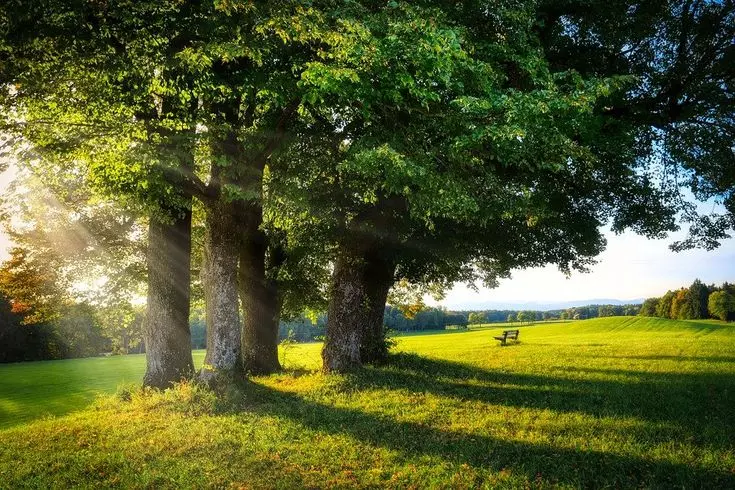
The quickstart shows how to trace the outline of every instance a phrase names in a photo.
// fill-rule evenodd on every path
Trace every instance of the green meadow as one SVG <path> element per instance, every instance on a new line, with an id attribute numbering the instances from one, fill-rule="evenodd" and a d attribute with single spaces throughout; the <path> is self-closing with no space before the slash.
<path id="1" fill-rule="evenodd" d="M 735 325 L 712 321 L 678 321 L 650 318 L 618 317 L 520 327 L 520 343 L 501 347 L 491 338 L 508 325 L 492 325 L 471 330 L 399 336 L 390 365 L 341 376 L 318 373 L 320 344 L 295 345 L 280 352 L 287 372 L 255 379 L 223 399 L 189 383 L 161 394 L 133 388 L 143 377 L 145 358 L 136 356 L 0 365 L 0 488 L 85 486 L 139 488 L 219 487 L 223 488 L 366 487 L 415 488 L 584 487 L 735 488 Z M 204 352 L 196 351 L 194 360 L 201 365 Z"/>

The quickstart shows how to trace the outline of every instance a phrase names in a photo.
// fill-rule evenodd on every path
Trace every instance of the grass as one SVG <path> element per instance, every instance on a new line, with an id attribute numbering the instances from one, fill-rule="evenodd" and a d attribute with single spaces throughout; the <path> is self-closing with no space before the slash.
<path id="1" fill-rule="evenodd" d="M 145 359 L 137 356 L 0 366 L 0 404 L 5 430 L 0 431 L 0 487 L 118 486 L 123 487 L 415 487 L 473 488 L 478 487 L 735 487 L 735 325 L 702 321 L 687 322 L 623 317 L 521 327 L 520 343 L 501 348 L 490 338 L 504 328 L 401 337 L 390 366 L 364 369 L 347 376 L 326 376 L 310 371 L 318 367 L 320 344 L 302 344 L 285 350 L 288 373 L 252 379 L 240 395 L 225 402 L 190 384 L 159 394 L 133 390 L 131 396 L 103 398 L 86 409 L 61 417 L 32 420 L 46 411 L 58 413 L 88 404 L 93 391 L 113 391 L 122 380 L 140 380 Z"/>

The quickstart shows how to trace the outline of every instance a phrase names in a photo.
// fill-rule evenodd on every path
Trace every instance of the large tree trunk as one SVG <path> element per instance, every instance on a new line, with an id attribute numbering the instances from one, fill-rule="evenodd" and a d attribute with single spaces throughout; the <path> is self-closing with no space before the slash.
<path id="1" fill-rule="evenodd" d="M 207 349 L 204 364 L 199 376 L 202 381 L 210 384 L 223 377 L 233 381 L 241 370 L 241 340 L 237 276 L 237 269 L 239 249 L 239 228 L 234 203 L 220 199 L 208 206 L 206 219 L 205 246 L 202 274 L 206 309 Z"/>
<path id="2" fill-rule="evenodd" d="M 149 240 L 147 257 L 148 269 L 148 282 L 147 305 L 144 330 L 147 366 L 143 385 L 160 388 L 165 388 L 182 379 L 191 377 L 194 371 L 191 349 L 191 341 L 189 325 L 190 289 L 191 215 L 191 210 L 183 209 L 174 212 L 173 222 L 168 224 L 151 217 L 149 228 Z"/>
<path id="3" fill-rule="evenodd" d="M 276 281 L 268 279 L 266 272 L 267 237 L 260 228 L 262 221 L 262 209 L 258 203 L 248 203 L 244 210 L 244 230 L 240 247 L 240 263 L 238 271 L 238 279 L 243 315 L 242 348 L 243 366 L 246 372 L 257 374 L 273 373 L 281 369 L 278 357 L 278 333 L 280 313 L 280 300 Z"/>
<path id="4" fill-rule="evenodd" d="M 324 370 L 328 372 L 346 372 L 365 363 L 381 363 L 386 360 L 388 351 L 384 335 L 384 312 L 388 292 L 394 281 L 395 264 L 389 259 L 382 257 L 378 245 L 369 248 L 342 246 L 334 269 L 328 313 L 326 339 L 322 354 Z"/>
<path id="5" fill-rule="evenodd" d="M 368 312 L 368 319 L 364 326 L 363 340 L 361 346 L 361 359 L 363 363 L 382 364 L 388 361 L 388 347 L 385 330 L 384 317 L 387 298 L 389 292 L 394 283 L 396 265 L 392 261 L 381 256 L 379 249 L 373 249 L 366 254 L 364 276 L 366 284 L 365 288 L 367 295 L 366 308 Z"/>

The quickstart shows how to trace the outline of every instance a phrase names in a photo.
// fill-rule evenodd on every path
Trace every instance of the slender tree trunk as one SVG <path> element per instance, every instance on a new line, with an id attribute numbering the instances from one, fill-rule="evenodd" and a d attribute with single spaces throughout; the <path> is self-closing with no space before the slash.
<path id="1" fill-rule="evenodd" d="M 243 315 L 242 348 L 243 366 L 246 372 L 257 374 L 265 374 L 279 371 L 281 367 L 278 358 L 278 332 L 280 313 L 280 300 L 276 282 L 267 278 L 266 271 L 267 238 L 260 228 L 262 221 L 262 209 L 258 203 L 248 203 L 244 210 L 244 222 L 245 226 L 240 247 L 240 263 L 238 271 L 238 279 Z"/>
<path id="2" fill-rule="evenodd" d="M 394 262 L 381 257 L 377 246 L 369 249 L 344 245 L 336 262 L 333 275 L 327 323 L 326 341 L 322 353 L 324 371 L 330 372 L 345 372 L 360 366 L 363 362 L 380 363 L 387 359 L 387 347 L 384 336 L 383 325 L 384 311 L 388 292 L 393 283 L 395 268 Z"/>
<path id="3" fill-rule="evenodd" d="M 239 229 L 234 203 L 220 199 L 209 205 L 207 210 L 204 260 L 202 274 L 206 309 L 207 349 L 204 364 L 199 376 L 202 381 L 211 384 L 223 376 L 232 381 L 241 370 L 241 340 L 237 277 L 237 269 L 239 249 Z"/>
<path id="4" fill-rule="evenodd" d="M 194 371 L 191 350 L 191 339 L 189 325 L 190 291 L 191 213 L 187 208 L 179 211 L 180 215 L 174 217 L 172 223 L 165 223 L 151 217 L 149 228 L 149 240 L 147 257 L 148 269 L 148 282 L 147 305 L 144 331 L 147 366 L 143 385 L 160 388 L 165 388 L 182 379 L 191 377 Z"/>

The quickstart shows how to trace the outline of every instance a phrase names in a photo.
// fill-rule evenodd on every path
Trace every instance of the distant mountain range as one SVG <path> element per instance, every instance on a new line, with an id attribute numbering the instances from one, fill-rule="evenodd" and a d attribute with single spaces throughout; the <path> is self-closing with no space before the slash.
<path id="1" fill-rule="evenodd" d="M 451 304 L 445 305 L 449 310 L 458 311 L 487 310 L 528 310 L 543 311 L 564 309 L 578 306 L 597 305 L 615 305 L 638 304 L 642 304 L 645 298 L 638 298 L 627 300 L 623 300 L 604 298 L 551 302 L 524 302 L 482 301 L 460 304 Z"/>

